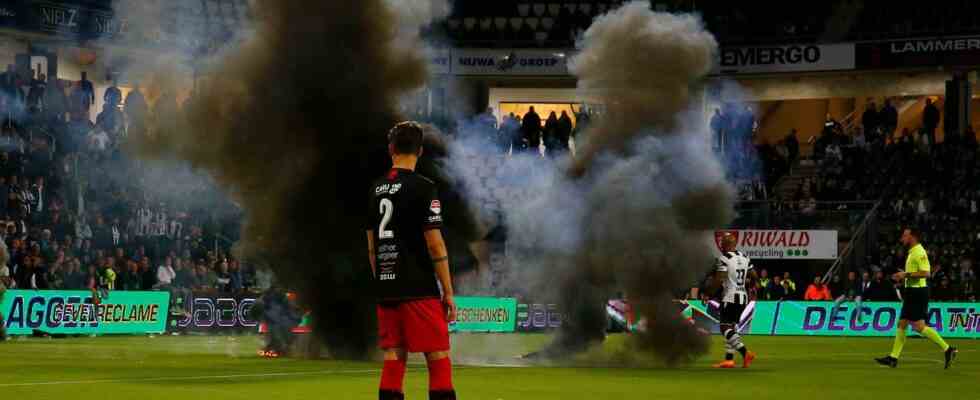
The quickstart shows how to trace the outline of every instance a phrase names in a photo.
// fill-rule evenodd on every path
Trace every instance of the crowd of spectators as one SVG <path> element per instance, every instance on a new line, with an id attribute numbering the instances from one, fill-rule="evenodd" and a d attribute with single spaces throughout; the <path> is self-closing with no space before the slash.
<path id="1" fill-rule="evenodd" d="M 0 266 L 0 289 L 92 289 L 100 286 L 116 290 L 216 289 L 235 292 L 256 285 L 256 271 L 229 256 L 232 243 L 237 239 L 239 210 L 203 178 L 170 166 L 163 166 L 133 159 L 120 149 L 135 135 L 151 134 L 154 113 L 177 110 L 177 96 L 166 91 L 151 104 L 136 83 L 126 97 L 114 83 L 102 93 L 105 104 L 94 123 L 90 118 L 95 101 L 95 87 L 83 73 L 80 81 L 69 81 L 37 73 L 31 77 L 18 76 L 10 67 L 0 78 L 0 235 L 11 257 L 7 265 Z M 166 190 L 153 190 L 160 185 Z"/>
<path id="2" fill-rule="evenodd" d="M 802 214 L 815 213 L 818 202 L 829 201 L 841 202 L 867 200 L 878 202 L 876 232 L 878 248 L 866 257 L 855 272 L 875 282 L 881 281 L 887 283 L 889 274 L 904 267 L 906 251 L 898 241 L 902 229 L 911 224 L 923 229 L 923 242 L 929 252 L 933 275 L 931 281 L 934 291 L 933 298 L 940 301 L 971 301 L 977 298 L 976 260 L 980 260 L 980 184 L 980 153 L 975 133 L 968 127 L 963 137 L 947 131 L 943 142 L 936 139 L 941 111 L 930 101 L 926 102 L 921 126 L 914 135 L 907 128 L 895 136 L 897 112 L 887 100 L 880 109 L 871 103 L 861 117 L 860 122 L 848 131 L 839 123 L 828 117 L 823 131 L 814 144 L 814 159 L 818 165 L 818 176 L 804 181 L 792 199 L 786 199 L 778 205 Z M 838 275 L 826 286 L 834 297 L 841 294 Z M 872 299 L 889 299 L 891 290 L 875 290 Z"/>
<path id="3" fill-rule="evenodd" d="M 537 112 L 532 105 L 524 115 L 510 113 L 502 118 L 499 124 L 491 108 L 473 118 L 473 130 L 502 153 L 511 154 L 538 154 L 553 158 L 569 154 L 573 151 L 574 137 L 588 126 L 593 116 L 584 105 L 572 115 L 564 110 L 559 114 L 553 111 L 544 120 Z"/>
<path id="4" fill-rule="evenodd" d="M 793 300 L 816 301 L 831 301 L 840 296 L 853 300 L 856 296 L 861 296 L 863 301 L 880 302 L 895 301 L 899 300 L 898 286 L 884 270 L 878 269 L 871 271 L 857 272 L 853 271 L 847 274 L 846 279 L 836 274 L 829 283 L 823 281 L 823 277 L 819 275 L 814 276 L 812 281 L 805 286 L 797 283 L 790 272 L 785 272 L 781 275 L 770 276 L 766 269 L 761 269 L 757 279 L 749 283 L 750 297 L 757 300 Z M 975 294 L 959 296 L 955 293 L 944 293 L 940 296 L 936 292 L 932 298 L 937 301 L 952 301 L 956 300 L 973 301 Z M 935 287 L 941 286 L 940 281 Z"/>

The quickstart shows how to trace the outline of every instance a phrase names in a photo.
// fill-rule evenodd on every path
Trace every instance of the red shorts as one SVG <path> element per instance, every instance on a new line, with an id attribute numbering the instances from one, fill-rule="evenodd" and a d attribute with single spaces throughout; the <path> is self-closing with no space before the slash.
<path id="1" fill-rule="evenodd" d="M 446 351 L 450 350 L 448 327 L 445 309 L 440 299 L 421 299 L 401 302 L 389 305 L 378 305 L 379 344 L 382 349 L 400 348 L 412 353 L 422 353 Z"/>

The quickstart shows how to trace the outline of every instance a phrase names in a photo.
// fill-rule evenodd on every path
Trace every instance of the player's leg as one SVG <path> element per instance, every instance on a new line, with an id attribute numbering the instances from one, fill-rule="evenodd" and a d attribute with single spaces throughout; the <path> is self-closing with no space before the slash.
<path id="1" fill-rule="evenodd" d="M 951 346 L 939 335 L 937 331 L 927 325 L 924 320 L 913 321 L 912 324 L 913 329 L 923 337 L 928 339 L 940 347 L 945 356 L 945 368 L 949 368 L 955 358 L 957 352 L 956 348 Z"/>
<path id="2" fill-rule="evenodd" d="M 404 349 L 398 348 L 393 348 L 384 350 L 384 361 L 379 391 L 379 400 L 404 400 L 403 388 L 403 384 L 406 367 L 407 353 Z"/>
<path id="3" fill-rule="evenodd" d="M 731 304 L 730 307 L 731 311 L 727 315 L 729 326 L 729 331 L 724 333 L 727 341 L 729 341 L 731 345 L 743 358 L 743 367 L 747 368 L 755 357 L 754 353 L 750 352 L 742 340 L 742 338 L 738 331 L 738 325 L 741 321 L 742 315 L 745 311 L 746 305 L 742 304 Z"/>
<path id="4" fill-rule="evenodd" d="M 378 305 L 378 314 L 379 344 L 384 351 L 384 358 L 379 390 L 379 400 L 404 400 L 403 384 L 406 367 L 407 353 L 403 343 L 403 331 L 400 305 Z"/>
<path id="5" fill-rule="evenodd" d="M 907 339 L 907 328 L 909 324 L 908 320 L 903 319 L 898 322 L 896 333 L 896 337 L 893 343 L 893 348 L 890 354 L 892 358 L 896 359 L 900 358 L 902 352 Z"/>
<path id="6" fill-rule="evenodd" d="M 735 351 L 742 355 L 743 358 L 746 358 L 748 353 L 748 349 L 734 325 L 729 325 L 723 333 L 727 343 Z"/>
<path id="7" fill-rule="evenodd" d="M 735 331 L 735 327 L 740 313 L 737 309 L 736 305 L 728 302 L 723 302 L 721 306 L 721 317 L 719 329 L 725 341 L 725 360 L 720 363 L 715 365 L 716 368 L 735 368 L 734 360 L 735 354 L 739 350 L 738 345 L 741 339 L 733 340 L 732 335 Z"/>
<path id="8" fill-rule="evenodd" d="M 932 328 L 927 325 L 924 321 L 928 318 L 929 288 L 917 288 L 907 291 L 906 298 L 906 304 L 910 305 L 909 312 L 907 316 L 909 321 L 912 321 L 912 326 L 914 330 L 937 345 L 944 352 L 945 358 L 945 368 L 949 368 L 956 354 L 956 349 L 947 344 L 943 338 Z"/>
<path id="9" fill-rule="evenodd" d="M 930 327 L 925 324 L 924 320 L 918 320 L 911 323 L 914 330 L 922 336 L 937 344 L 943 351 L 945 351 L 950 347 L 936 331 Z"/>
<path id="10" fill-rule="evenodd" d="M 425 353 L 429 375 L 429 396 L 430 400 L 455 400 L 456 396 L 452 382 L 452 366 L 448 351 Z"/>
<path id="11" fill-rule="evenodd" d="M 731 324 L 720 324 L 719 329 L 722 335 L 725 340 L 724 344 L 725 350 L 725 357 L 724 362 L 716 365 L 716 367 L 724 368 L 729 366 L 729 364 L 734 367 L 734 358 L 736 353 L 736 349 L 732 345 L 725 335 L 727 332 L 731 331 Z"/>
<path id="12" fill-rule="evenodd" d="M 875 359 L 876 363 L 893 368 L 897 367 L 898 359 L 900 356 L 906 340 L 906 331 L 909 321 L 903 318 L 898 323 L 896 330 L 896 336 L 893 344 L 893 348 L 890 354 L 884 357 Z M 903 304 L 903 310 L 905 308 Z"/>
<path id="13" fill-rule="evenodd" d="M 429 299 L 406 302 L 403 315 L 405 326 L 405 341 L 408 351 L 425 353 L 429 375 L 429 399 L 434 400 L 456 400 L 456 395 L 452 381 L 452 365 L 450 357 L 450 345 L 446 313 L 441 301 L 437 299 Z"/>

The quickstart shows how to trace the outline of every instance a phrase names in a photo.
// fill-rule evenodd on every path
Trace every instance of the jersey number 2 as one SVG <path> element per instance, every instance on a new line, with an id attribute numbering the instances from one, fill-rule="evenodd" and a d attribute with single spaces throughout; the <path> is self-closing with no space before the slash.
<path id="1" fill-rule="evenodd" d="M 390 239 L 394 238 L 394 232 L 390 230 L 386 230 L 387 225 L 390 223 L 394 209 L 393 203 L 390 199 L 384 198 L 380 202 L 380 212 L 383 216 L 380 223 L 378 235 L 379 235 L 379 239 Z"/>

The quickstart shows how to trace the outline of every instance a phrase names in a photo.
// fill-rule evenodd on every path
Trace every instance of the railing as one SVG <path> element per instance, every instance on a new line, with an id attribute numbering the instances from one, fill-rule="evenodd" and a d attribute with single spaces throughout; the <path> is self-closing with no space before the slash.
<path id="1" fill-rule="evenodd" d="M 823 278 L 824 282 L 829 282 L 829 280 L 843 264 L 847 260 L 850 258 L 854 251 L 856 242 L 867 246 L 868 237 L 863 236 L 867 234 L 868 227 L 874 219 L 881 204 L 880 200 L 867 214 L 861 224 L 855 232 L 848 244 L 831 267 L 827 271 Z"/>
<path id="2" fill-rule="evenodd" d="M 854 237 L 858 238 L 862 238 L 861 242 L 867 247 L 870 245 L 866 242 L 871 236 L 867 235 L 868 226 L 874 222 L 877 215 L 877 211 L 883 202 L 880 197 L 865 217 L 858 229 L 855 233 Z M 835 262 L 823 277 L 825 282 L 832 277 L 837 271 L 852 255 L 855 248 L 855 240 L 850 240 Z M 888 165 L 880 171 L 891 171 L 899 158 L 894 154 L 888 161 Z M 872 232 L 872 235 L 877 234 L 877 232 Z M 883 194 L 888 190 L 882 190 Z M 864 235 L 863 239 L 861 235 Z"/>
<path id="3" fill-rule="evenodd" d="M 831 228 L 842 232 L 842 236 L 846 238 L 851 236 L 851 227 L 859 225 L 868 212 L 874 208 L 877 203 L 870 201 L 820 202 L 816 202 L 816 207 L 811 210 L 802 210 L 790 208 L 790 204 L 799 204 L 794 202 L 783 202 L 771 201 L 743 201 L 736 203 L 735 209 L 737 216 L 731 225 L 734 228 L 776 229 L 820 229 Z"/>

